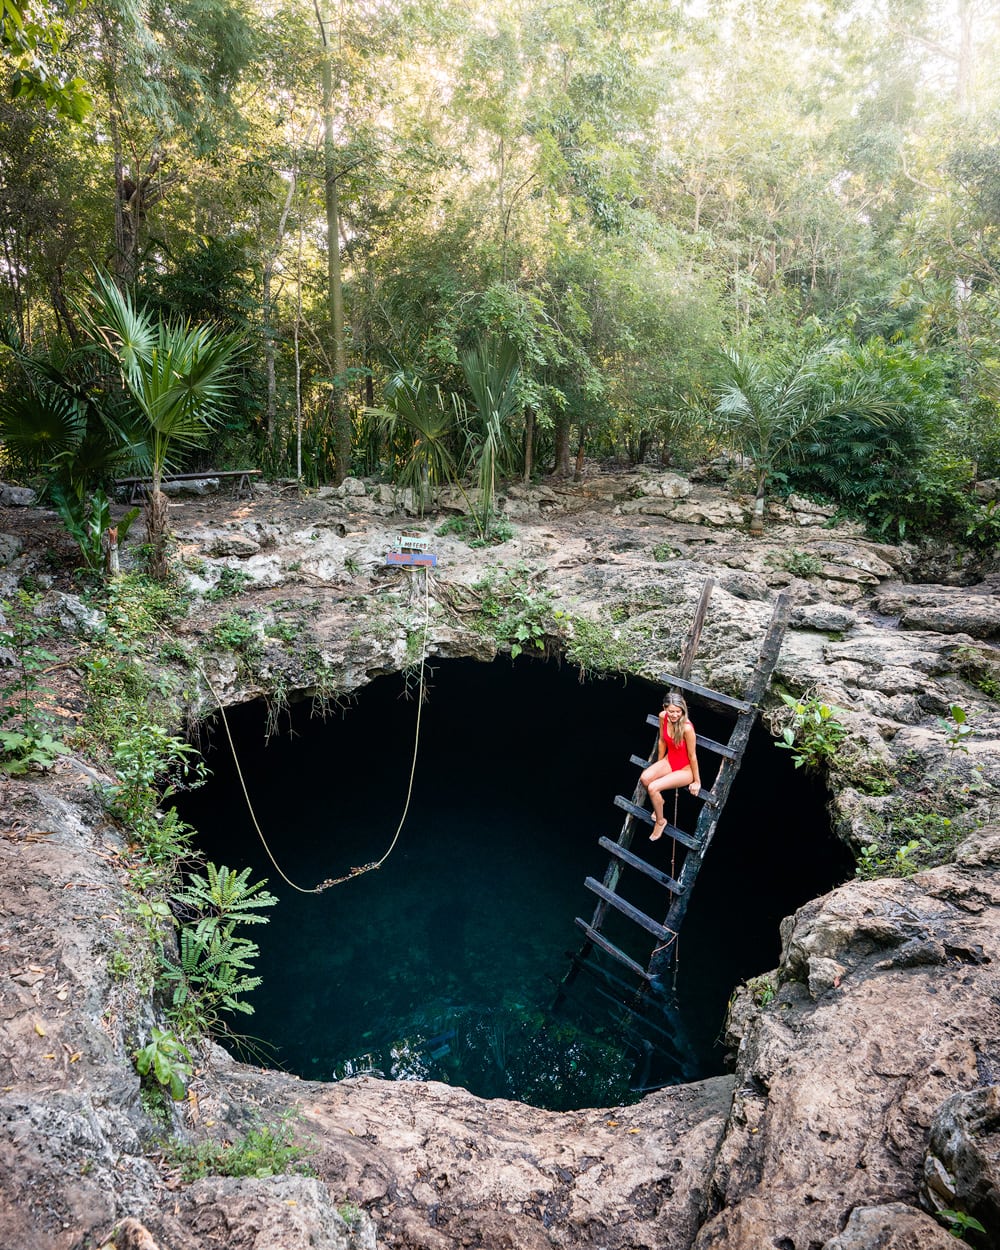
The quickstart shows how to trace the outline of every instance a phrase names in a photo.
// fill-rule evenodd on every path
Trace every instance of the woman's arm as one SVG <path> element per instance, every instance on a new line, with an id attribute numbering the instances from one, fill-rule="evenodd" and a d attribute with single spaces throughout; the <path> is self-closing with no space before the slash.
<path id="1" fill-rule="evenodd" d="M 664 738 L 664 729 L 666 712 L 663 710 L 658 714 L 659 720 L 659 732 L 657 742 L 657 761 L 662 760 L 666 753 L 666 748 Z"/>
<path id="2" fill-rule="evenodd" d="M 692 725 L 687 723 L 684 730 L 684 734 L 688 757 L 692 773 L 692 780 L 691 787 L 695 788 L 695 792 L 700 789 L 700 777 L 696 746 L 696 735 Z"/>

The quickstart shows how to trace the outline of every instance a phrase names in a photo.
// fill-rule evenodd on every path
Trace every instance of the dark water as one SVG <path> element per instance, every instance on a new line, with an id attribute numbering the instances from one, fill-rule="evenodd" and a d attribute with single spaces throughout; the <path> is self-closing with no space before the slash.
<path id="1" fill-rule="evenodd" d="M 596 844 L 601 834 L 616 838 L 623 820 L 613 795 L 631 795 L 638 775 L 629 754 L 647 755 L 656 735 L 644 718 L 659 708 L 663 690 L 637 680 L 578 681 L 575 670 L 535 661 L 452 661 L 435 664 L 422 717 L 420 749 L 410 809 L 398 843 L 382 868 L 317 895 L 297 893 L 280 880 L 252 829 L 221 734 L 208 754 L 213 780 L 179 804 L 208 858 L 237 869 L 250 865 L 280 899 L 267 925 L 246 932 L 261 945 L 253 1017 L 238 1017 L 233 1026 L 255 1037 L 258 1057 L 306 1077 L 324 1080 L 368 1070 L 403 1079 L 432 1078 L 459 1084 L 483 1096 L 506 1096 L 553 1108 L 616 1104 L 637 1096 L 636 1054 L 600 1020 L 547 1012 L 580 935 L 573 917 L 590 918 L 595 900 L 582 886 L 586 875 L 602 878 L 608 857 Z M 682 1028 L 694 1047 L 695 1076 L 721 1071 L 722 1055 L 716 1041 L 733 985 L 776 964 L 780 918 L 851 873 L 849 858 L 829 835 L 822 788 L 801 775 L 758 727 L 695 889 L 681 939 L 677 988 Z M 281 735 L 264 744 L 264 709 L 254 706 L 228 714 L 259 822 L 285 875 L 304 888 L 380 858 L 391 844 L 405 803 L 417 709 L 395 675 L 375 680 L 344 715 L 311 720 L 307 704 L 294 707 Z M 662 919 L 666 896 L 639 878 L 630 883 L 629 900 Z M 634 924 L 607 933 L 645 965 L 652 946 Z M 692 711 L 699 732 L 727 740 L 729 719 Z M 692 829 L 699 805 L 682 795 L 678 822 Z M 669 841 L 648 856 L 670 871 Z M 661 1082 L 682 1078 L 660 1066 L 653 1075 Z M 703 759 L 703 775 L 711 782 L 715 761 Z"/>

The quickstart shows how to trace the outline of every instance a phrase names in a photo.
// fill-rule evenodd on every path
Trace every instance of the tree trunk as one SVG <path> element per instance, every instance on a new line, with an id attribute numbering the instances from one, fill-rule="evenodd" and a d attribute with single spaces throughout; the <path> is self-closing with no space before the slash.
<path id="1" fill-rule="evenodd" d="M 324 184 L 328 250 L 327 255 L 327 302 L 332 344 L 334 376 L 329 403 L 329 413 L 334 435 L 335 482 L 338 486 L 349 473 L 351 454 L 351 425 L 345 394 L 346 372 L 345 321 L 340 258 L 340 218 L 336 170 L 333 107 L 333 70 L 327 32 L 317 4 L 315 10 L 323 47 L 322 70 L 324 134 Z"/>
<path id="2" fill-rule="evenodd" d="M 530 483 L 533 467 L 534 449 L 535 415 L 533 409 L 529 408 L 525 410 L 524 465 L 523 480 L 526 485 Z"/>
<path id="3" fill-rule="evenodd" d="M 561 414 L 556 418 L 555 431 L 555 458 L 554 471 L 557 476 L 568 477 L 570 473 L 570 419 L 568 414 Z"/>
<path id="4" fill-rule="evenodd" d="M 764 507 L 766 480 L 765 475 L 759 475 L 758 484 L 750 524 L 750 533 L 756 535 L 762 535 L 764 531 Z"/>
<path id="5" fill-rule="evenodd" d="M 297 179 L 293 169 L 289 182 L 288 190 L 277 228 L 274 250 L 268 256 L 263 267 L 262 306 L 264 349 L 267 393 L 266 408 L 266 430 L 269 445 L 274 443 L 276 417 L 275 336 L 273 318 L 272 280 L 275 263 L 282 246 L 287 220 L 295 192 Z"/>
<path id="6" fill-rule="evenodd" d="M 168 500 L 160 488 L 159 475 L 156 475 L 151 485 L 146 507 L 146 525 L 147 539 L 150 546 L 149 566 L 151 576 L 157 580 L 165 580 L 168 574 L 167 555 L 168 523 Z"/>

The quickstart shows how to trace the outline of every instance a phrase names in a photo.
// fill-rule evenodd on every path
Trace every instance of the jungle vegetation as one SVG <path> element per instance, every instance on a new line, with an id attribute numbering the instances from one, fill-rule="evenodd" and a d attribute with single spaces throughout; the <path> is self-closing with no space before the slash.
<path id="1" fill-rule="evenodd" d="M 50 487 L 78 528 L 99 527 L 110 477 L 131 470 L 254 466 L 313 485 L 363 473 L 410 485 L 427 501 L 449 479 L 475 492 L 476 525 L 488 530 L 502 481 L 578 472 L 584 459 L 687 468 L 729 451 L 749 458 L 749 494 L 796 489 L 832 501 L 888 538 L 929 530 L 988 548 L 1000 536 L 1000 514 L 978 500 L 975 484 L 1000 476 L 1000 84 L 998 0 L 512 0 L 317 0 L 5 0 L 0 7 L 0 474 Z"/>

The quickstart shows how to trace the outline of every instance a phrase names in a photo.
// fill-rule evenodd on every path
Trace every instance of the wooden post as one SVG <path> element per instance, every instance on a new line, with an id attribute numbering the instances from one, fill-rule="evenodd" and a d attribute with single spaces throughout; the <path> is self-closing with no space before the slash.
<path id="1" fill-rule="evenodd" d="M 678 676 L 690 681 L 694 659 L 697 651 L 710 597 L 715 583 L 713 578 L 708 578 L 703 587 L 700 598 L 685 645 L 679 661 Z"/>

